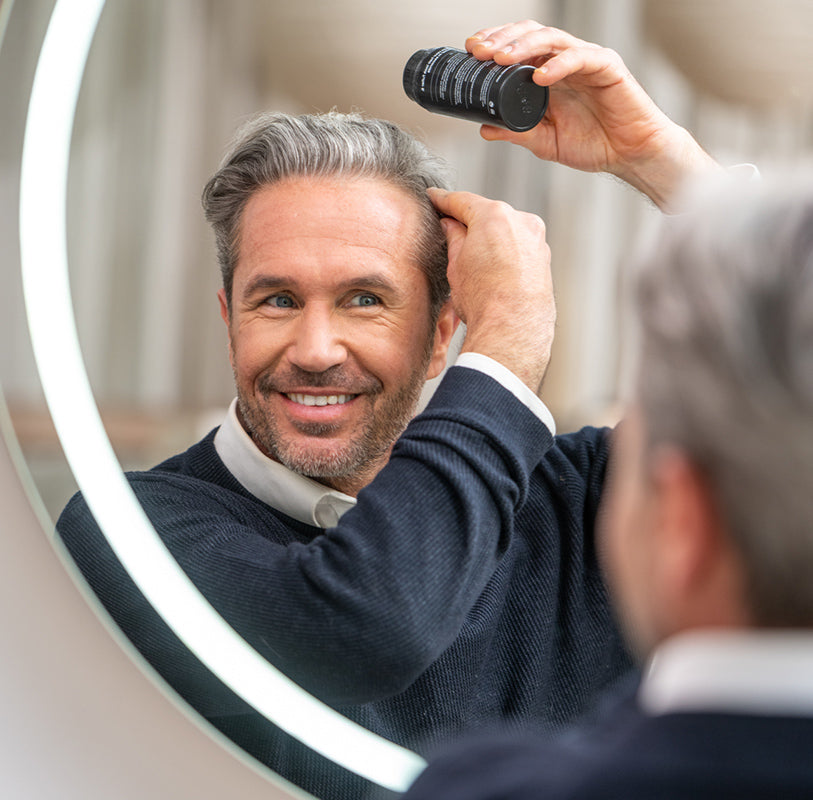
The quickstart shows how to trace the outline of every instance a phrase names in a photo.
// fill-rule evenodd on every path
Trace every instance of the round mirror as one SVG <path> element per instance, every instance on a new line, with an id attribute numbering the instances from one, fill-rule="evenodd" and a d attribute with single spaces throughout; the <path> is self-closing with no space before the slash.
<path id="1" fill-rule="evenodd" d="M 773 153 L 760 134 L 762 119 L 746 110 L 706 106 L 701 120 L 694 90 L 638 38 L 639 3 L 610 12 L 597 0 L 574 3 L 510 2 L 498 8 L 487 2 L 413 3 L 397 8 L 351 0 L 295 4 L 274 0 L 172 0 L 122 0 L 116 3 L 0 2 L 0 24 L 9 29 L 0 52 L 1 131 L 4 279 L 0 308 L 4 329 L 0 377 L 14 429 L 12 449 L 20 445 L 32 500 L 47 531 L 72 493 L 87 479 L 100 500 L 127 497 L 118 467 L 145 469 L 190 445 L 221 421 L 234 392 L 225 336 L 215 297 L 219 282 L 213 243 L 200 211 L 199 194 L 238 124 L 259 108 L 303 111 L 356 108 L 410 127 L 450 160 L 458 172 L 458 185 L 539 213 L 547 220 L 557 263 L 561 323 L 546 399 L 564 428 L 594 420 L 611 406 L 619 381 L 616 358 L 619 315 L 615 302 L 616 266 L 648 211 L 625 187 L 543 164 L 522 149 L 480 141 L 475 125 L 427 113 L 406 98 L 401 88 L 401 69 L 414 50 L 441 44 L 461 45 L 464 36 L 485 25 L 529 17 L 542 19 L 618 49 L 667 111 L 689 127 L 702 129 L 701 141 L 723 161 L 757 161 Z M 423 762 L 412 754 L 365 737 L 366 744 L 390 755 L 371 756 L 353 744 L 363 732 L 335 733 L 328 715 L 295 731 L 319 750 L 384 787 L 403 788 Z M 45 98 L 40 122 L 28 115 L 31 91 L 52 13 L 66 14 L 53 30 L 69 48 L 39 74 L 76 83 Z M 267 689 L 268 672 L 212 621 L 203 645 L 214 668 L 223 652 L 234 654 L 222 663 L 240 685 L 253 673 Z M 30 176 L 47 169 L 24 193 L 25 289 L 19 266 L 16 207 L 24 138 Z M 133 506 L 122 548 L 137 555 L 149 527 Z M 161 550 L 149 550 L 149 566 L 136 567 L 158 592 L 183 578 L 155 570 Z M 272 692 L 236 686 L 237 692 L 254 692 L 272 719 L 280 709 L 266 698 L 297 689 L 275 683 Z M 774 140 L 796 148 L 807 146 L 773 122 Z M 79 394 L 82 402 L 52 415 L 55 402 Z M 187 609 L 198 605 L 193 592 L 173 624 L 183 627 Z M 32 348 L 24 302 L 36 329 Z M 110 511 L 120 521 L 123 499 Z M 61 147 L 63 161 L 49 161 Z M 296 724 L 311 717 L 295 712 Z"/>

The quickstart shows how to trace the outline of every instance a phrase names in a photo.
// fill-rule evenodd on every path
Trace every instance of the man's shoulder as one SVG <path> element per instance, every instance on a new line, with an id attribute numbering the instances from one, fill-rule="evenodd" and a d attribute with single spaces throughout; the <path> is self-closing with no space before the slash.
<path id="1" fill-rule="evenodd" d="M 160 515 L 162 510 L 167 514 L 172 514 L 184 507 L 194 507 L 202 513 L 219 509 L 227 511 L 245 504 L 258 502 L 247 493 L 225 467 L 217 454 L 213 442 L 215 430 L 184 451 L 173 455 L 149 469 L 126 471 L 125 476 L 129 485 L 150 516 Z M 63 530 L 78 522 L 87 522 L 92 516 L 82 492 L 78 492 L 68 501 L 60 516 L 56 528 Z"/>
<path id="2" fill-rule="evenodd" d="M 592 729 L 575 728 L 556 736 L 535 734 L 530 735 L 525 732 L 491 733 L 465 738 L 442 751 L 436 758 L 430 759 L 429 767 L 416 781 L 404 800 L 427 800 L 434 797 L 443 797 L 447 800 L 473 800 L 495 797 L 516 800 L 543 797 L 553 800 L 585 796 L 578 788 L 591 781 L 591 776 L 603 770 L 606 764 L 611 764 L 610 751 L 618 749 L 618 738 L 600 739 L 597 746 L 590 746 Z M 605 797 L 616 797 L 611 792 Z"/>
<path id="3" fill-rule="evenodd" d="M 149 469 L 140 471 L 126 472 L 128 479 L 138 479 L 142 476 L 158 473 L 162 475 L 183 475 L 205 479 L 212 471 L 216 475 L 220 473 L 223 465 L 219 458 L 213 441 L 218 428 L 215 428 L 198 441 L 185 450 L 168 457 Z"/>
<path id="4" fill-rule="evenodd" d="M 604 426 L 600 427 L 588 425 L 573 431 L 557 434 L 554 439 L 555 450 L 570 460 L 606 458 L 608 453 L 612 432 L 612 428 Z"/>
<path id="5" fill-rule="evenodd" d="M 608 469 L 612 428 L 587 426 L 578 430 L 556 435 L 552 446 L 543 453 L 534 474 L 535 484 L 544 486 L 555 495 L 561 495 L 564 500 L 578 496 L 591 495 L 597 502 L 602 490 Z"/>
<path id="6" fill-rule="evenodd" d="M 580 726 L 557 737 L 537 738 L 523 735 L 487 736 L 463 742 L 438 757 L 416 783 L 406 800 L 443 797 L 447 800 L 471 800 L 497 796 L 510 800 L 533 798 L 599 800 L 610 797 L 709 798 L 736 796 L 746 798 L 809 797 L 813 791 L 813 764 L 808 757 L 813 740 L 813 718 L 691 713 L 651 716 L 642 713 L 631 696 L 609 706 L 606 716 L 589 726 Z"/>
<path id="7" fill-rule="evenodd" d="M 698 711 L 652 716 L 639 713 L 635 724 L 611 745 L 593 743 L 597 754 L 585 798 L 599 798 L 621 792 L 626 796 L 657 796 L 669 800 L 687 797 L 706 798 L 735 797 L 771 800 L 776 797 L 803 798 L 813 796 L 813 764 L 809 756 L 813 741 L 813 718 Z"/>
<path id="8" fill-rule="evenodd" d="M 808 756 L 813 743 L 813 718 L 698 711 L 654 715 L 644 714 L 632 700 L 617 709 L 575 744 L 571 752 L 574 759 L 587 765 L 579 781 L 584 788 L 579 797 L 589 798 L 611 796 L 657 796 L 669 800 L 687 797 L 710 798 L 734 796 L 746 798 L 808 797 L 813 795 L 813 763 Z M 548 760 L 561 758 L 561 750 L 552 747 Z"/>

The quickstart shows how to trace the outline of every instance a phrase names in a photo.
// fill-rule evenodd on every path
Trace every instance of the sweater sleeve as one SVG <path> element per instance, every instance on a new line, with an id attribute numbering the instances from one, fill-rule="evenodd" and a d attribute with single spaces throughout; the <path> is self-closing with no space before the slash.
<path id="1" fill-rule="evenodd" d="M 552 435 L 534 414 L 490 377 L 464 368 L 451 368 L 423 413 L 411 423 L 397 444 L 390 461 L 336 526 L 306 542 L 278 543 L 248 513 L 236 514 L 222 506 L 217 493 L 159 473 L 143 473 L 132 483 L 146 511 L 179 562 L 209 601 L 256 649 L 305 688 L 333 705 L 365 703 L 393 695 L 407 688 L 453 642 L 467 614 L 494 571 L 512 532 L 515 513 L 526 497 L 531 474 L 552 443 Z M 160 659 L 161 640 L 137 590 L 124 588 L 119 573 L 114 579 L 108 552 L 81 498 L 74 498 L 61 517 L 57 528 L 94 589 L 136 646 Z"/>

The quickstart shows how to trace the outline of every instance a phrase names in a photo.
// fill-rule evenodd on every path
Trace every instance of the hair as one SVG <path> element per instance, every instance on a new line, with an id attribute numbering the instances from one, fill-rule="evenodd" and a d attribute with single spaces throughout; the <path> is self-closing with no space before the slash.
<path id="1" fill-rule="evenodd" d="M 649 448 L 662 442 L 679 446 L 707 476 L 720 511 L 745 567 L 750 617 L 760 627 L 813 625 L 813 315 L 813 180 L 807 172 L 803 181 L 786 176 L 744 183 L 728 178 L 725 186 L 713 188 L 689 214 L 666 219 L 656 245 L 640 263 L 635 282 L 641 341 L 635 394 L 644 414 Z"/>
<path id="2" fill-rule="evenodd" d="M 213 228 L 224 288 L 230 308 L 234 272 L 239 255 L 242 213 L 250 197 L 261 188 L 294 177 L 324 177 L 377 178 L 399 187 L 415 199 L 423 214 L 422 235 L 414 245 L 416 261 L 429 279 L 430 308 L 433 324 L 441 307 L 450 294 L 446 274 L 447 258 L 446 241 L 436 212 L 425 191 L 430 186 L 450 188 L 449 166 L 409 133 L 393 123 L 356 114 L 333 113 L 294 116 L 281 113 L 262 113 L 253 118 L 240 129 L 217 171 L 204 188 L 202 202 L 206 218 Z"/>

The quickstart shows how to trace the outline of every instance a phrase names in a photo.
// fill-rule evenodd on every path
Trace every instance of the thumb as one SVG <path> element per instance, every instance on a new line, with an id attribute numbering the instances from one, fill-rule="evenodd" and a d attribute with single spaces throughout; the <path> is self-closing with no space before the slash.
<path id="1" fill-rule="evenodd" d="M 480 127 L 480 136 L 487 141 L 497 141 L 499 140 L 512 141 L 511 132 L 506 129 L 488 124 L 485 124 Z"/>
<path id="2" fill-rule="evenodd" d="M 467 230 L 466 226 L 454 219 L 449 217 L 442 217 L 440 222 L 447 239 L 448 259 L 450 264 L 456 261 L 464 242 L 466 236 Z"/>
<path id="3" fill-rule="evenodd" d="M 487 141 L 504 141 L 530 149 L 537 134 L 543 123 L 540 123 L 530 130 L 518 132 L 495 126 L 485 124 L 480 127 L 480 136 Z"/>

